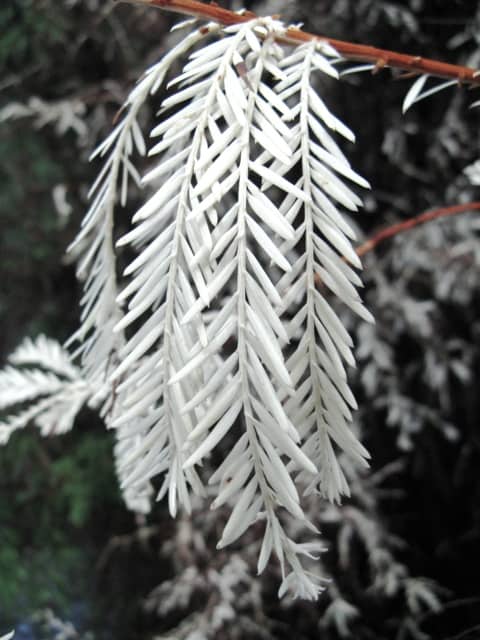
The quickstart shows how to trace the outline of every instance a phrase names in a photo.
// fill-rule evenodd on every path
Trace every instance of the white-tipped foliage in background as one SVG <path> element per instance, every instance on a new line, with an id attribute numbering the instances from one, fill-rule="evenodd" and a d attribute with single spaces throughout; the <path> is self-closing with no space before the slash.
<path id="1" fill-rule="evenodd" d="M 0 408 L 41 400 L 0 427 L 2 435 L 34 418 L 46 433 L 48 417 L 57 424 L 65 394 L 77 393 L 62 414 L 60 431 L 70 427 L 74 413 L 85 401 L 100 408 L 108 426 L 116 429 L 116 464 L 126 501 L 135 511 L 148 512 L 152 477 L 164 476 L 158 499 L 167 494 L 171 514 L 181 508 L 191 511 L 190 492 L 204 495 L 203 479 L 218 488 L 212 507 L 234 504 L 218 545 L 223 547 L 235 541 L 253 522 L 262 521 L 264 536 L 257 567 L 262 572 L 274 551 L 281 564 L 283 579 L 280 595 L 288 591 L 305 598 L 317 597 L 321 581 L 302 566 L 299 557 L 314 558 L 322 549 L 317 541 L 299 543 L 289 538 L 281 521 L 288 516 L 304 523 L 305 530 L 316 531 L 303 512 L 299 491 L 317 492 L 335 503 L 350 492 L 335 451 L 342 450 L 355 465 L 364 466 L 369 455 L 350 430 L 351 410 L 357 406 L 348 386 L 345 365 L 353 365 L 352 341 L 332 305 L 332 293 L 365 320 L 372 320 L 358 296 L 360 262 L 351 245 L 354 234 L 339 209 L 356 211 L 362 202 L 347 183 L 369 186 L 354 172 L 334 139 L 337 134 L 353 142 L 353 133 L 331 113 L 312 85 L 313 74 L 338 77 L 331 61 L 337 54 L 320 42 L 284 49 L 274 41 L 286 27 L 270 17 L 226 28 L 212 24 L 189 35 L 148 71 L 126 100 L 123 118 L 94 155 L 105 156 L 105 164 L 91 190 L 91 205 L 72 248 L 79 256 L 78 276 L 84 281 L 81 324 L 74 337 L 81 368 L 74 367 L 66 354 L 44 339 L 20 347 L 11 362 L 20 366 L 35 361 L 37 370 L 7 368 L 0 379 Z M 160 121 L 152 129 L 151 166 L 141 181 L 133 160 L 147 148 L 138 120 L 139 109 L 162 85 L 173 62 L 192 49 L 181 74 L 170 83 L 160 110 Z M 117 202 L 125 205 L 130 178 L 151 193 L 133 217 L 131 230 L 114 244 L 114 213 Z M 210 478 L 201 478 L 198 469 L 228 434 L 233 446 Z M 115 255 L 125 247 L 134 255 L 119 283 Z"/>
<path id="2" fill-rule="evenodd" d="M 0 444 L 5 444 L 16 429 L 23 428 L 29 421 L 34 421 L 40 428 L 43 435 L 61 434 L 71 429 L 77 413 L 91 395 L 91 389 L 82 376 L 81 370 L 72 364 L 68 353 L 56 342 L 40 335 L 35 342 L 27 338 L 13 353 L 9 359 L 9 365 L 0 372 L 0 412 L 12 414 L 0 423 Z M 31 405 L 13 414 L 15 409 L 27 402 Z"/>

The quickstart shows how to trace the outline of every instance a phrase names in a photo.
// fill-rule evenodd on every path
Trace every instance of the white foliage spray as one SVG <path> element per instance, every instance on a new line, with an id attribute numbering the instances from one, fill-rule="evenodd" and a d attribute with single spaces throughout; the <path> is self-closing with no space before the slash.
<path id="1" fill-rule="evenodd" d="M 260 574 L 274 551 L 282 567 L 283 581 L 279 591 L 314 600 L 321 589 L 321 579 L 306 570 L 300 558 L 312 559 L 323 549 L 317 541 L 299 543 L 289 538 L 281 521 L 291 516 L 311 531 L 316 531 L 301 507 L 299 487 L 337 502 L 350 491 L 335 450 L 342 450 L 354 464 L 364 466 L 369 455 L 348 428 L 355 402 L 347 383 L 345 365 L 354 365 L 351 339 L 327 298 L 327 289 L 366 321 L 372 320 L 358 296 L 360 262 L 350 242 L 354 235 L 338 207 L 356 211 L 362 202 L 346 183 L 369 184 L 354 172 L 332 136 L 355 140 L 349 129 L 333 115 L 311 84 L 314 71 L 336 79 L 335 52 L 320 41 L 289 49 L 276 43 L 287 27 L 268 17 L 225 28 L 212 23 L 190 34 L 147 72 L 124 103 L 123 118 L 95 153 L 107 159 L 91 191 L 91 205 L 72 248 L 79 256 L 78 276 L 84 281 L 81 324 L 74 336 L 81 368 L 77 370 L 66 355 L 44 339 L 21 346 L 11 361 L 18 366 L 35 359 L 40 368 L 33 370 L 7 368 L 0 379 L 0 401 L 7 407 L 33 400 L 33 406 L 0 427 L 3 436 L 34 418 L 46 433 L 47 418 L 57 421 L 65 394 L 75 390 L 75 398 L 56 432 L 70 428 L 74 413 L 84 401 L 100 408 L 108 426 L 117 430 L 116 464 L 126 501 L 132 509 L 148 512 L 152 477 L 164 475 L 158 498 L 166 494 L 173 517 L 180 506 L 191 511 L 190 493 L 204 494 L 199 467 L 227 436 L 235 443 L 208 481 L 218 489 L 212 507 L 235 504 L 217 546 L 231 545 L 253 522 L 263 521 L 264 537 L 257 565 Z M 148 154 L 154 163 L 142 180 L 133 163 L 135 152 L 144 156 L 147 147 L 138 120 L 139 108 L 161 87 L 172 64 L 190 50 L 190 56 L 179 76 L 170 82 L 160 110 L 161 119 L 151 132 L 154 142 Z M 132 229 L 114 245 L 114 214 L 117 201 L 125 205 L 130 178 L 152 192 L 132 218 Z M 116 255 L 126 245 L 134 255 L 118 286 Z"/>

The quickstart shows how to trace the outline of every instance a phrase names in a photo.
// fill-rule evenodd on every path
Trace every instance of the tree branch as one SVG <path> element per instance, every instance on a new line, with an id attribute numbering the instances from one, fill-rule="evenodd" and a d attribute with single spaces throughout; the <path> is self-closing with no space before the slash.
<path id="1" fill-rule="evenodd" d="M 419 215 L 402 222 L 390 226 L 378 232 L 371 238 L 364 243 L 356 247 L 355 251 L 360 257 L 364 255 L 368 252 L 376 248 L 379 243 L 398 234 L 430 221 L 444 217 L 450 216 L 466 212 L 480 209 L 480 201 L 470 203 L 440 208 L 430 211 L 425 212 Z"/>
<path id="2" fill-rule="evenodd" d="M 404 71 L 411 75 L 429 74 L 433 76 L 458 80 L 459 84 L 466 84 L 480 87 L 480 71 L 469 67 L 450 64 L 439 61 L 377 48 L 371 46 L 333 39 L 323 35 L 309 33 L 297 28 L 289 27 L 281 41 L 286 43 L 297 44 L 314 40 L 318 40 L 328 43 L 340 54 L 347 59 L 375 64 L 373 73 L 387 67 Z M 163 9 L 205 20 L 211 20 L 226 25 L 231 25 L 247 21 L 258 16 L 252 12 L 248 11 L 241 13 L 233 12 L 223 8 L 214 3 L 208 4 L 195 0 L 121 0 L 128 2 L 137 3 Z"/>
<path id="3" fill-rule="evenodd" d="M 360 257 L 373 250 L 383 241 L 427 222 L 437 219 L 475 210 L 480 210 L 480 201 L 465 204 L 439 208 L 432 211 L 428 211 L 402 222 L 390 226 L 376 233 L 368 240 L 355 248 L 355 252 Z M 322 280 L 320 275 L 316 272 L 315 277 L 315 283 L 317 287 L 322 285 Z"/>

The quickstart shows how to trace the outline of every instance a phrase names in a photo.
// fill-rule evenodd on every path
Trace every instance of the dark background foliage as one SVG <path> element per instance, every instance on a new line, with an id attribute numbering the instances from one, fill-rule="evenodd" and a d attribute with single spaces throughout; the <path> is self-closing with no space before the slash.
<path id="1" fill-rule="evenodd" d="M 479 270 L 478 227 L 473 213 L 404 234 L 365 259 L 366 302 L 378 321 L 375 329 L 361 326 L 348 316 L 344 317 L 357 338 L 359 368 L 352 376 L 360 407 L 356 420 L 373 455 L 372 474 L 393 462 L 398 466 L 375 494 L 375 519 L 404 543 L 394 553 L 413 575 L 425 576 L 440 584 L 444 610 L 419 616 L 413 631 L 399 598 L 382 598 L 365 590 L 367 565 L 364 546 L 353 545 L 353 569 L 343 570 L 334 547 L 326 564 L 360 614 L 353 632 L 355 639 L 407 638 L 420 631 L 437 639 L 480 638 L 480 592 L 478 578 L 480 533 L 479 432 Z M 86 206 L 86 192 L 98 166 L 86 163 L 90 149 L 108 131 L 114 115 L 135 78 L 166 47 L 166 33 L 175 18 L 161 12 L 95 0 L 11 0 L 0 7 L 0 109 L 14 102 L 28 104 L 33 95 L 50 104 L 62 100 L 84 105 L 79 117 L 88 125 L 82 134 L 70 128 L 60 135 L 53 124 L 41 127 L 38 118 L 19 118 L 0 123 L 0 356 L 3 360 L 24 336 L 42 333 L 64 341 L 76 326 L 78 293 L 73 267 L 63 255 Z M 196 514 L 192 529 L 203 532 L 203 543 L 191 533 L 189 552 L 178 542 L 186 523 L 172 524 L 163 505 L 157 505 L 147 524 L 124 511 L 112 466 L 111 440 L 94 414 L 83 412 L 73 433 L 57 439 L 41 440 L 32 428 L 16 435 L 0 455 L 0 630 L 16 623 L 19 638 L 56 637 L 54 628 L 33 623 L 34 613 L 49 608 L 99 638 L 148 638 L 170 631 L 193 611 L 209 611 L 208 583 L 198 577 L 222 566 L 222 555 L 215 552 L 215 524 L 203 508 Z M 478 112 L 467 107 L 479 92 L 450 89 L 401 115 L 401 103 L 408 84 L 385 71 L 375 76 L 365 74 L 328 88 L 328 104 L 357 134 L 357 146 L 346 151 L 354 166 L 374 187 L 366 197 L 366 210 L 355 218 L 361 235 L 428 209 L 479 197 L 461 171 L 479 156 Z M 478 32 L 480 12 L 475 1 L 416 0 L 400 3 L 366 0 L 324 0 L 316 2 L 247 2 L 246 7 L 261 13 L 279 12 L 310 31 L 450 61 L 479 64 Z M 234 618 L 214 638 L 258 638 L 261 625 L 275 638 L 335 638 L 335 632 L 318 625 L 327 601 L 284 608 L 277 605 L 273 573 L 262 580 L 258 596 L 239 597 Z M 159 604 L 176 582 L 191 581 L 187 602 L 166 609 Z M 72 212 L 68 218 L 57 214 L 51 193 L 57 185 L 64 185 Z M 197 577 L 177 573 L 194 562 Z M 246 624 L 249 616 L 260 622 L 254 631 Z M 335 538 L 326 524 L 322 533 Z M 221 5 L 238 9 L 232 1 Z"/>

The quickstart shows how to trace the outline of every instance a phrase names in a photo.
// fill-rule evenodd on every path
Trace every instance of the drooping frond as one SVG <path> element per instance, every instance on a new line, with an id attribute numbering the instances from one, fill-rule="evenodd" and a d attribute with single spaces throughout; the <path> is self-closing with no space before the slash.
<path id="1" fill-rule="evenodd" d="M 76 390 L 78 399 L 99 407 L 108 426 L 116 429 L 115 462 L 127 504 L 137 511 L 148 512 L 154 476 L 164 477 L 157 498 L 167 494 L 171 514 L 191 508 L 190 491 L 204 493 L 199 467 L 227 442 L 233 445 L 208 481 L 219 489 L 212 507 L 234 504 L 218 545 L 223 547 L 237 540 L 255 521 L 263 522 L 264 536 L 257 567 L 262 572 L 274 551 L 279 560 L 283 578 L 280 591 L 314 599 L 321 589 L 321 580 L 304 565 L 323 549 L 317 541 L 299 543 L 289 537 L 283 522 L 290 517 L 315 533 L 302 508 L 298 489 L 317 490 L 333 502 L 349 491 L 335 453 L 336 446 L 361 466 L 369 455 L 349 430 L 350 410 L 356 405 L 346 380 L 345 364 L 353 365 L 352 341 L 327 297 L 327 289 L 366 320 L 371 319 L 358 294 L 360 263 L 349 241 L 353 235 L 339 208 L 355 211 L 362 202 L 344 181 L 369 186 L 354 172 L 333 138 L 333 131 L 352 141 L 354 136 L 329 110 L 310 84 L 313 71 L 338 77 L 329 60 L 337 56 L 328 46 L 317 43 L 286 49 L 276 42 L 287 27 L 271 17 L 224 28 L 213 24 L 192 33 L 148 71 L 126 100 L 123 119 L 95 153 L 107 159 L 91 191 L 92 203 L 72 248 L 80 257 L 78 273 L 84 281 L 81 326 L 72 338 L 81 359 L 81 372 L 53 345 L 39 341 L 22 346 L 14 357 L 20 368 L 33 358 L 41 366 L 33 371 L 8 369 L 4 374 L 4 406 L 40 399 L 15 425 L 34 418 L 43 427 L 50 420 L 69 428 L 74 405 L 64 405 L 66 390 Z M 151 167 L 141 180 L 133 163 L 133 153 L 146 154 L 146 144 L 138 122 L 139 107 L 163 84 L 172 63 L 187 51 L 191 54 L 180 75 L 168 85 L 158 124 L 152 129 Z M 151 193 L 133 217 L 132 227 L 114 246 L 113 233 L 116 199 L 125 204 L 130 178 Z M 118 291 L 116 253 L 127 247 L 131 257 Z"/>
<path id="2" fill-rule="evenodd" d="M 162 84 L 166 74 L 175 60 L 196 43 L 207 35 L 209 28 L 192 33 L 164 56 L 162 60 L 150 68 L 128 96 L 122 109 L 125 114 L 109 136 L 98 147 L 92 155 L 92 159 L 98 156 L 107 158 L 102 169 L 90 190 L 91 205 L 82 223 L 81 230 L 69 249 L 79 256 L 77 272 L 79 279 L 84 282 L 84 293 L 81 300 L 82 310 L 80 327 L 71 338 L 71 343 L 78 343 L 77 355 L 81 355 L 83 369 L 90 380 L 95 380 L 103 394 L 108 393 L 107 382 L 108 374 L 116 365 L 118 352 L 123 342 L 121 333 L 114 333 L 113 328 L 123 316 L 118 300 L 116 260 L 113 235 L 115 207 L 119 199 L 122 206 L 126 203 L 129 179 L 140 185 L 140 177 L 132 158 L 135 151 L 142 156 L 146 153 L 146 145 L 138 120 L 138 113 L 150 94 L 154 94 Z"/>
<path id="3" fill-rule="evenodd" d="M 295 251 L 295 262 L 278 284 L 283 298 L 282 308 L 286 313 L 294 306 L 288 325 L 288 337 L 296 345 L 287 361 L 287 368 L 295 388 L 295 393 L 285 400 L 285 407 L 292 422 L 299 430 L 304 442 L 303 450 L 316 465 L 318 472 L 313 479 L 305 477 L 310 491 L 318 487 L 319 492 L 331 501 L 340 501 L 342 494 L 349 495 L 348 486 L 335 454 L 335 445 L 363 465 L 368 454 L 350 431 L 351 409 L 357 407 L 347 383 L 345 365 L 354 365 L 351 339 L 329 302 L 326 292 L 332 293 L 367 321 L 373 318 L 363 306 L 357 290 L 362 283 L 352 267 L 361 268 L 360 261 L 350 242 L 355 236 L 339 210 L 338 205 L 355 212 L 362 203 L 344 182 L 345 178 L 366 188 L 369 184 L 354 172 L 329 132 L 337 132 L 350 141 L 355 140 L 351 131 L 332 114 L 310 83 L 312 73 L 317 70 L 336 78 L 337 73 L 313 41 L 299 48 L 281 62 L 285 77 L 274 87 L 280 101 L 295 100 L 291 148 L 301 163 L 301 177 L 296 183 L 306 196 L 300 212 L 296 200 L 287 196 L 279 208 L 290 222 L 297 219 L 294 240 L 285 242 L 282 252 Z"/>
<path id="4" fill-rule="evenodd" d="M 279 515 L 279 507 L 311 528 L 302 510 L 293 471 L 334 500 L 347 491 L 333 451 L 332 440 L 362 462 L 367 454 L 348 429 L 349 404 L 353 404 L 340 357 L 352 362 L 350 338 L 314 282 L 318 274 L 332 291 L 364 317 L 368 316 L 355 289 L 360 279 L 341 258 L 359 263 L 346 237 L 350 230 L 333 202 L 354 210 L 361 202 L 336 174 L 368 186 L 351 168 L 324 126 L 349 136 L 348 130 L 330 113 L 309 83 L 314 67 L 336 76 L 336 72 L 313 45 L 294 50 L 287 59 L 273 39 L 285 26 L 269 18 L 223 29 L 223 38 L 193 53 L 162 106 L 163 120 L 151 132 L 157 140 L 149 154 L 159 159 L 142 181 L 159 187 L 134 216 L 135 226 L 118 244 L 130 244 L 138 253 L 124 273 L 131 279 L 118 298 L 128 301 L 128 311 L 116 326 L 117 332 L 133 327 L 112 377 L 117 385 L 118 417 L 113 424 L 138 438 L 122 462 L 125 487 L 132 490 L 162 471 L 166 475 L 160 495 L 168 491 L 170 510 L 175 514 L 178 501 L 189 509 L 187 485 L 202 490 L 194 469 L 230 433 L 238 433 L 236 444 L 209 481 L 220 486 L 213 507 L 236 501 L 218 546 L 231 544 L 258 518 L 265 520 L 265 536 L 258 567 L 261 572 L 275 550 L 284 571 L 282 593 L 289 588 L 304 597 L 315 597 L 320 586 L 300 565 L 299 556 L 319 549 L 317 543 L 297 544 L 286 536 Z M 302 329 L 305 335 L 293 351 L 288 342 Z M 299 255 L 292 265 L 290 258 L 295 249 Z M 294 320 L 286 317 L 295 308 Z"/>

